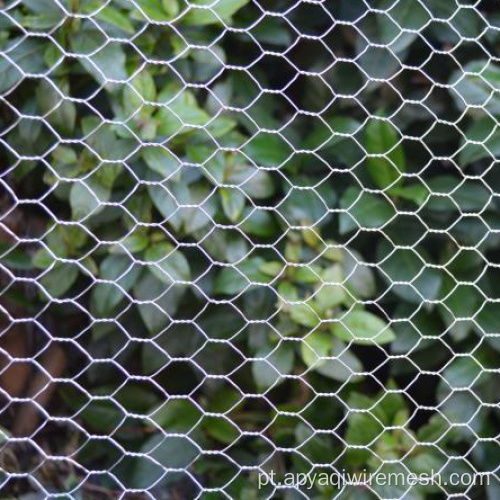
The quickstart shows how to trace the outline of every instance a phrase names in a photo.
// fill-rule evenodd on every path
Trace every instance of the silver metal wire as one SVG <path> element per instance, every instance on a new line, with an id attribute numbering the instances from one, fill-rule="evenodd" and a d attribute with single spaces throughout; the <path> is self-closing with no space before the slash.
<path id="1" fill-rule="evenodd" d="M 476 424 L 481 411 L 498 409 L 498 399 L 488 399 L 473 384 L 500 370 L 477 354 L 485 341 L 494 343 L 499 331 L 485 331 L 481 314 L 500 300 L 481 285 L 486 275 L 499 264 L 489 261 L 485 246 L 500 233 L 488 210 L 498 201 L 495 183 L 498 86 L 492 83 L 499 59 L 486 41 L 500 32 L 477 2 L 433 2 L 410 0 L 352 2 L 354 17 L 339 16 L 331 2 L 315 0 L 288 1 L 275 11 L 263 1 L 162 2 L 132 0 L 85 2 L 85 10 L 62 0 L 0 2 L 1 23 L 18 32 L 0 51 L 8 85 L 0 78 L 0 104 L 10 119 L 3 119 L 0 141 L 9 160 L 0 176 L 4 201 L 0 225 L 9 251 L 26 250 L 44 263 L 35 274 L 1 261 L 2 297 L 19 286 L 27 300 L 44 304 L 35 310 L 1 301 L 3 339 L 17 331 L 32 339 L 29 351 L 1 345 L 4 378 L 16 366 L 29 365 L 32 378 L 45 374 L 34 392 L 14 395 L 2 384 L 3 418 L 10 419 L 15 408 L 30 404 L 38 415 L 37 427 L 24 435 L 2 428 L 2 479 L 7 499 L 13 482 L 27 481 L 20 498 L 107 498 L 192 498 L 427 498 L 413 484 L 386 491 L 375 485 L 311 488 L 269 482 L 269 474 L 289 460 L 303 464 L 296 471 L 339 473 L 352 451 L 370 451 L 360 470 L 414 472 L 412 458 L 423 446 L 441 459 L 421 466 L 441 475 L 458 460 L 469 473 L 498 475 L 498 468 L 479 470 L 473 448 L 498 441 L 497 431 L 486 437 Z M 46 187 L 20 190 L 12 179 L 29 164 L 43 170 Z M 350 434 L 355 416 L 369 415 L 381 431 L 366 443 Z M 410 413 L 389 422 L 380 416 L 380 404 L 393 396 L 405 398 Z M 15 97 L 28 81 L 42 85 L 39 108 L 21 107 Z M 94 79 L 92 91 L 78 93 L 78 75 L 65 87 L 65 68 L 76 63 Z M 182 372 L 167 371 L 184 364 L 196 373 L 196 382 L 179 394 L 161 376 L 182 378 Z M 415 432 L 414 423 L 426 410 L 440 417 L 441 429 L 426 436 Z M 264 421 L 241 425 L 233 412 L 241 406 L 266 408 Z M 306 42 L 322 55 L 323 66 L 302 65 L 295 52 Z M 290 70 L 280 85 L 272 86 L 261 74 L 273 60 Z M 439 56 L 456 67 L 451 80 L 442 81 L 427 68 Z M 175 41 L 176 49 L 159 56 L 147 51 L 160 31 Z M 442 442 L 457 429 L 467 435 L 468 447 L 454 456 Z M 303 6 L 313 7 L 324 31 L 307 31 L 299 22 Z M 281 45 L 268 44 L 259 27 L 268 23 L 289 33 Z M 470 135 L 463 121 L 476 114 L 494 124 L 483 134 Z M 475 484 L 457 492 L 440 483 L 433 492 L 449 498 L 475 498 Z M 54 344 L 64 352 L 66 368 L 54 375 L 46 361 Z M 441 401 L 426 400 L 413 389 L 431 380 L 441 388 Z M 464 43 L 484 50 L 482 68 L 465 60 L 459 49 Z M 434 237 L 455 250 L 436 259 L 421 249 Z M 122 436 L 135 424 L 155 438 L 146 447 Z M 300 388 L 290 409 L 272 392 L 282 384 Z M 402 441 L 400 454 L 392 456 L 376 443 L 387 433 Z M 482 340 L 459 352 L 462 325 L 469 325 Z M 459 254 L 479 264 L 477 274 L 458 274 L 454 265 Z M 181 176 L 209 179 L 202 189 L 174 190 Z M 454 415 L 452 402 L 463 397 L 478 402 L 469 415 Z M 196 24 L 207 11 L 215 19 L 210 36 L 196 36 Z M 453 218 L 432 225 L 425 212 L 431 206 L 454 213 Z M 100 371 L 114 373 L 117 382 L 98 393 L 90 381 L 99 379 Z M 276 427 L 294 419 L 296 441 L 280 441 Z M 156 253 L 142 254 L 144 234 L 156 234 L 162 245 Z M 54 199 L 69 186 L 73 213 L 67 217 Z M 438 309 L 445 320 L 439 332 L 428 328 L 422 318 Z M 217 446 L 203 433 L 209 419 L 217 420 L 222 436 Z M 136 202 L 144 192 L 161 217 L 147 218 Z M 353 384 L 370 384 L 372 399 L 358 400 L 349 395 Z M 39 148 L 26 146 L 33 128 L 40 128 L 50 139 Z M 432 47 L 427 31 L 452 33 L 455 41 Z M 324 148 L 340 147 L 348 142 L 350 158 L 330 160 Z M 331 42 L 339 32 L 356 41 L 353 51 L 341 50 Z M 221 156 L 243 167 L 232 176 L 217 171 Z M 383 370 L 398 365 L 406 383 L 392 386 Z M 462 361 L 474 374 L 455 383 L 449 373 Z M 267 240 L 258 236 L 270 215 L 277 221 L 277 233 Z M 319 384 L 315 378 L 328 361 L 338 380 Z M 240 96 L 226 96 L 225 78 L 241 78 Z M 47 27 L 31 28 L 24 15 L 42 15 L 47 6 Z M 467 242 L 465 220 L 483 224 L 483 233 Z M 287 112 L 272 120 L 263 111 L 274 98 Z M 425 47 L 426 57 L 415 63 L 406 54 L 412 43 Z M 457 182 L 444 186 L 432 181 L 435 170 L 449 172 Z M 103 190 L 104 176 L 126 178 L 122 189 Z M 418 354 L 428 356 L 447 351 L 446 362 L 428 367 Z M 93 467 L 84 453 L 91 446 L 108 450 Z M 217 463 L 227 472 L 210 482 L 203 465 Z M 55 469 L 71 478 L 57 490 L 47 478 Z M 254 196 L 271 182 L 284 187 L 280 196 Z M 321 132 L 307 142 L 292 131 L 296 125 Z M 312 90 L 308 104 L 293 97 L 299 82 Z M 72 23 L 80 23 L 71 42 L 61 45 L 61 33 Z M 380 254 L 362 246 L 371 236 L 385 240 Z M 242 40 L 256 53 L 246 58 L 237 44 L 221 49 L 230 40 Z M 468 153 L 488 162 L 480 168 L 463 168 Z M 288 291 L 293 278 L 312 288 L 305 294 Z M 383 177 L 378 183 L 366 182 L 366 162 Z M 157 395 L 159 403 L 152 407 L 140 403 L 142 391 Z M 261 453 L 249 459 L 243 454 L 246 442 L 257 443 Z M 151 90 L 147 73 L 153 69 L 165 91 Z M 461 138 L 449 148 L 435 146 L 446 133 Z M 221 222 L 214 207 L 220 202 L 235 219 Z M 76 114 L 86 116 L 72 134 L 63 130 Z M 331 448 L 316 460 L 312 447 L 325 440 Z M 394 311 L 394 297 L 406 297 L 412 308 Z M 185 133 L 198 134 L 199 142 L 182 151 Z M 477 307 L 461 301 L 464 288 L 477 295 Z M 66 403 L 46 403 L 43 393 L 54 390 Z M 76 321 L 54 320 L 62 307 L 68 307 Z M 107 8 L 123 12 L 123 27 L 118 29 Z M 136 160 L 150 147 L 149 174 Z M 248 375 L 265 382 L 253 389 L 239 382 Z M 156 11 L 174 3 L 179 7 L 167 20 Z M 77 276 L 84 276 L 71 291 L 54 292 Z M 104 430 L 87 419 L 98 406 Z M 72 150 L 87 162 L 84 170 L 76 171 Z M 311 412 L 328 415 L 330 422 L 311 423 Z M 246 126 L 247 134 L 231 134 L 233 121 Z M 340 226 L 341 240 L 329 236 L 334 219 Z M 337 343 L 326 345 L 322 334 L 334 330 Z M 44 49 L 34 59 L 20 54 L 43 45 Z M 341 186 L 338 201 L 324 186 L 328 184 Z M 271 347 L 254 348 L 262 337 L 273 338 Z M 126 232 L 113 231 L 118 217 L 126 221 Z M 232 3 L 252 11 L 239 19 Z M 139 269 L 150 269 L 151 282 L 139 279 Z M 176 408 L 182 408 L 180 422 L 167 421 Z M 447 281 L 448 289 L 434 294 L 433 284 Z M 379 133 L 382 141 L 373 146 L 364 137 Z M 406 265 L 396 271 L 393 263 L 404 254 Z M 110 215 L 102 230 L 94 218 Z M 120 416 L 104 423 L 110 407 Z M 215 387 L 222 387 L 222 401 L 215 402 Z M 237 489 L 242 477 L 254 488 Z M 411 116 L 425 126 L 407 127 Z M 308 249 L 306 255 L 295 256 L 297 245 Z M 142 355 L 145 369 L 132 371 Z M 111 315 L 105 309 L 110 302 L 119 307 Z M 333 108 L 345 121 L 330 120 Z M 183 310 L 170 306 L 183 296 Z M 383 87 L 376 100 L 365 95 Z M 104 95 L 114 109 L 103 111 Z M 301 160 L 306 171 L 289 166 Z M 459 111 L 447 114 L 450 101 Z M 421 231 L 414 238 L 409 225 Z"/>

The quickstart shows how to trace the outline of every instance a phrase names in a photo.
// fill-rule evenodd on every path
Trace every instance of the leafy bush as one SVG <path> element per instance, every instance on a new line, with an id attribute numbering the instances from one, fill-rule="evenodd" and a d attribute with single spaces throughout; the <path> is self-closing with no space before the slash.
<path id="1" fill-rule="evenodd" d="M 0 12 L 0 68 L 2 164 L 2 303 L 11 329 L 13 316 L 29 326 L 36 347 L 32 359 L 40 369 L 40 355 L 54 342 L 63 347 L 68 366 L 30 442 L 47 442 L 59 465 L 57 477 L 20 464 L 11 472 L 29 472 L 46 491 L 61 492 L 96 487 L 102 491 L 147 490 L 157 499 L 165 490 L 179 498 L 196 497 L 203 487 L 221 489 L 232 498 L 258 498 L 257 469 L 302 472 L 312 470 L 389 471 L 495 472 L 499 464 L 498 297 L 499 222 L 497 117 L 500 113 L 499 17 L 494 4 L 435 0 L 290 2 L 145 0 L 101 2 L 86 0 L 25 0 L 8 4 Z M 403 497 L 405 490 L 349 487 L 341 498 Z M 414 486 L 410 498 L 462 492 L 459 487 Z M 306 496 L 329 499 L 338 493 L 333 486 L 316 485 Z M 499 485 L 469 491 L 476 498 L 497 498 Z M 8 434 L 13 415 L 5 410 L 2 422 Z"/>

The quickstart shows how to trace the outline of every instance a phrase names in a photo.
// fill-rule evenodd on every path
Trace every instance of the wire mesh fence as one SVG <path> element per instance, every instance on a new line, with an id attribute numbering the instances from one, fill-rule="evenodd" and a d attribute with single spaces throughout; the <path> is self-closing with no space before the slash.
<path id="1" fill-rule="evenodd" d="M 494 0 L 0 0 L 0 498 L 299 499 L 500 498 L 500 386 L 499 231 L 500 8 Z"/>

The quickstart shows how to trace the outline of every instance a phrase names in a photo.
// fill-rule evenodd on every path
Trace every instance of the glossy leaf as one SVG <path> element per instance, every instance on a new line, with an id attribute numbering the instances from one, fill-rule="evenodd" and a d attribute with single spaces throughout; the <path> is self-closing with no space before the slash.
<path id="1" fill-rule="evenodd" d="M 229 220 L 234 222 L 238 220 L 243 210 L 245 205 L 246 199 L 243 193 L 236 189 L 223 188 L 220 192 L 221 195 L 222 205 L 225 214 Z"/>
<path id="2" fill-rule="evenodd" d="M 500 156 L 500 140 L 495 121 L 492 118 L 486 117 L 472 123 L 466 131 L 465 136 L 462 142 L 462 148 L 459 154 L 459 160 L 460 166 L 464 168 L 468 165 L 485 158 L 491 160 Z"/>
<path id="3" fill-rule="evenodd" d="M 310 334 L 303 341 L 301 347 L 302 358 L 306 366 L 310 368 L 324 376 L 340 382 L 355 381 L 360 378 L 358 374 L 363 370 L 362 365 L 356 356 L 348 349 L 347 345 L 340 340 L 334 337 L 328 332 L 321 332 L 317 331 Z"/>
<path id="4" fill-rule="evenodd" d="M 89 28 L 80 31 L 72 37 L 71 42 L 72 50 L 77 54 L 81 55 L 80 62 L 96 81 L 101 84 L 109 80 L 115 80 L 122 81 L 127 79 L 127 74 L 125 66 L 125 55 L 121 45 L 115 42 L 102 43 L 102 33 L 97 30 Z"/>
<path id="5" fill-rule="evenodd" d="M 386 322 L 379 317 L 366 311 L 352 310 L 341 317 L 338 322 L 332 323 L 332 331 L 339 339 L 357 344 L 375 345 L 376 344 L 381 345 L 392 342 L 396 337 L 392 329 L 390 329 Z"/>
<path id="6" fill-rule="evenodd" d="M 451 94 L 458 109 L 462 111 L 465 110 L 473 114 L 478 112 L 478 108 L 482 107 L 495 115 L 500 114 L 500 99 L 498 92 L 500 89 L 500 67 L 488 60 L 475 60 L 465 65 L 463 71 L 453 73 L 450 79 L 450 83 L 453 87 Z"/>
<path id="7" fill-rule="evenodd" d="M 45 272 L 40 281 L 40 283 L 47 294 L 52 298 L 60 298 L 71 288 L 78 278 L 79 272 L 79 267 L 75 264 L 57 262 L 52 268 Z"/>
<path id="8" fill-rule="evenodd" d="M 167 242 L 162 242 L 154 244 L 145 251 L 145 259 L 153 264 L 150 268 L 152 273 L 162 282 L 169 284 L 179 281 L 189 281 L 191 273 L 189 264 L 187 260 L 180 249 Z"/>
<path id="9" fill-rule="evenodd" d="M 31 74 L 39 74 L 46 70 L 43 59 L 43 55 L 48 45 L 31 38 L 25 39 L 19 38 L 11 41 L 10 46 L 5 52 L 0 55 L 0 92 L 5 92 L 9 90 L 23 79 L 26 73 Z"/>
<path id="10" fill-rule="evenodd" d="M 263 360 L 257 360 L 253 362 L 252 367 L 253 376 L 258 387 L 265 390 L 271 387 L 280 380 L 280 376 L 289 374 L 292 371 L 294 363 L 294 353 L 293 346 L 289 343 L 285 342 L 278 346 L 270 352 L 269 348 L 264 348 L 257 353 L 255 357 L 264 358 Z"/>
<path id="11" fill-rule="evenodd" d="M 131 261 L 128 257 L 120 255 L 110 255 L 102 261 L 99 274 L 100 279 L 113 282 L 108 284 L 103 283 L 94 288 L 92 295 L 92 299 L 93 307 L 97 314 L 102 315 L 112 311 L 120 302 L 125 296 L 125 292 L 129 291 L 135 283 L 138 278 L 141 271 L 141 267 L 131 265 Z"/>
<path id="12" fill-rule="evenodd" d="M 384 189 L 392 185 L 400 179 L 401 175 L 406 169 L 406 161 L 404 151 L 400 141 L 400 134 L 394 126 L 389 122 L 380 118 L 371 120 L 366 127 L 365 136 L 365 148 L 368 155 L 367 162 L 369 174 L 375 183 L 379 188 Z"/>
<path id="13" fill-rule="evenodd" d="M 396 212 L 392 203 L 382 196 L 378 196 L 370 193 L 361 192 L 357 189 L 352 187 L 345 192 L 340 202 L 341 208 L 346 211 L 340 214 L 339 228 L 341 233 L 346 233 L 355 229 L 364 228 L 374 229 L 383 227 L 388 222 L 392 219 Z"/>
<path id="14" fill-rule="evenodd" d="M 183 18 L 183 23 L 187 25 L 195 25 L 200 26 L 210 24 L 216 24 L 230 21 L 231 16 L 235 14 L 240 9 L 247 4 L 249 0 L 219 0 L 215 2 L 211 0 L 197 0 L 194 2 L 194 6 Z M 208 5 L 208 8 L 202 8 Z"/>

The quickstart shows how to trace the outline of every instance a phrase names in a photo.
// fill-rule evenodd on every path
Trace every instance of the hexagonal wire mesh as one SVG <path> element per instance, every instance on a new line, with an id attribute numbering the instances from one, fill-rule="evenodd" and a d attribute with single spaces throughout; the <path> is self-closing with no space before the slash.
<path id="1" fill-rule="evenodd" d="M 456 0 L 0 0 L 1 245 L 0 478 L 2 498 L 409 498 L 499 498 L 499 345 L 498 285 L 498 117 L 500 113 L 500 17 L 496 2 Z"/>

